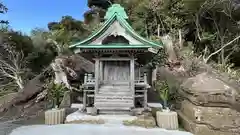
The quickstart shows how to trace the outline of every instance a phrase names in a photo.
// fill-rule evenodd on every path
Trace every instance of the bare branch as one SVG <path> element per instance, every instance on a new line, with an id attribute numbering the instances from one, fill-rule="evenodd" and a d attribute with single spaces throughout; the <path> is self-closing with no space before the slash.
<path id="1" fill-rule="evenodd" d="M 237 37 L 231 41 L 224 45 L 219 49 L 213 53 L 208 56 L 204 61 L 206 63 L 207 63 L 209 59 L 213 56 L 217 54 L 221 51 L 226 47 L 230 45 L 239 39 L 240 39 L 240 36 Z"/>
<path id="2" fill-rule="evenodd" d="M 24 53 L 22 51 L 18 52 L 17 52 L 13 49 L 7 46 L 5 51 L 7 52 L 6 56 L 4 59 L 3 54 L 0 58 L 0 72 L 2 76 L 12 79 L 18 87 L 22 90 L 24 86 L 23 78 L 21 74 L 24 70 L 24 64 L 23 64 L 25 60 L 24 59 Z"/>

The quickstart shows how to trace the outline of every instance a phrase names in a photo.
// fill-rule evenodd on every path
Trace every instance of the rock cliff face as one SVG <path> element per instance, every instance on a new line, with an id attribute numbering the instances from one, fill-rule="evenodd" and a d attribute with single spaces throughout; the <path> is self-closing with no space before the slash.
<path id="1" fill-rule="evenodd" d="M 197 135 L 240 135 L 240 125 L 239 98 L 240 100 L 239 90 L 234 86 L 227 82 L 226 79 L 220 77 L 220 75 L 216 75 L 211 72 L 204 72 L 197 75 L 193 77 L 185 79 L 176 79 L 177 77 L 169 72 L 163 71 L 165 70 L 160 70 L 159 74 L 164 74 L 160 79 L 165 79 L 172 83 L 179 84 L 176 92 L 181 98 L 178 110 L 177 111 L 179 115 L 182 126 L 187 130 Z"/>

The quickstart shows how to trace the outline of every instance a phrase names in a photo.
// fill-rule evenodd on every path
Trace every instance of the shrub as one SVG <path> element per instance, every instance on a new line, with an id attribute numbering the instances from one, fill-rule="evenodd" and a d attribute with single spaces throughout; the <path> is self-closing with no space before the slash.
<path id="1" fill-rule="evenodd" d="M 168 106 L 168 101 L 170 96 L 169 91 L 169 87 L 166 81 L 158 81 L 156 85 L 156 88 L 159 93 L 160 98 L 163 100 L 163 107 L 165 110 Z"/>
<path id="2" fill-rule="evenodd" d="M 52 82 L 51 82 L 47 85 L 48 95 L 47 93 L 48 97 L 47 95 L 48 99 L 52 102 L 52 107 L 58 108 L 61 103 L 62 100 L 65 92 L 68 91 L 68 87 L 67 89 L 63 84 L 56 84 Z"/>

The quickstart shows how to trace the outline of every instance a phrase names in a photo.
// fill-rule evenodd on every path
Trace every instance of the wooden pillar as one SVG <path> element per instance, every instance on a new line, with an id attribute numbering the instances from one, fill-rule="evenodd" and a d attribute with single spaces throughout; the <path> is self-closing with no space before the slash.
<path id="1" fill-rule="evenodd" d="M 135 64 L 134 63 L 135 61 L 133 56 L 132 59 L 130 61 L 130 80 L 131 82 L 130 83 L 131 87 L 130 85 L 133 96 L 133 103 L 135 108 L 135 75 L 134 66 Z"/>
<path id="2" fill-rule="evenodd" d="M 100 66 L 99 64 L 100 68 L 99 66 L 100 70 L 99 68 L 100 76 L 100 80 L 102 83 L 103 79 L 103 61 L 100 61 Z"/>
<path id="3" fill-rule="evenodd" d="M 84 80 L 84 84 L 86 84 L 88 80 L 88 75 L 89 74 L 85 73 Z"/>
<path id="4" fill-rule="evenodd" d="M 147 110 L 147 99 L 148 101 L 147 96 L 147 88 L 143 89 L 145 90 L 144 93 L 144 109 Z"/>
<path id="5" fill-rule="evenodd" d="M 147 109 L 147 86 L 145 86 L 144 91 L 145 89 L 144 94 L 144 109 Z M 148 85 L 147 77 L 147 73 L 144 73 L 144 81 L 145 85 Z"/>
<path id="6" fill-rule="evenodd" d="M 99 88 L 99 59 L 98 57 L 95 61 L 95 93 L 97 93 Z"/>
<path id="7" fill-rule="evenodd" d="M 85 90 L 83 92 L 83 110 L 87 109 L 86 108 L 87 100 L 87 94 Z"/>
<path id="8" fill-rule="evenodd" d="M 147 75 L 148 74 L 144 73 L 144 83 L 147 84 L 148 84 L 147 81 Z"/>

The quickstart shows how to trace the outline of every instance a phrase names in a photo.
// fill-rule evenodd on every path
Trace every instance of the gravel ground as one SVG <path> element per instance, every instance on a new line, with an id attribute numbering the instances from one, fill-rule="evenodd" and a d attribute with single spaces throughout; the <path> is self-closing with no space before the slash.
<path id="1" fill-rule="evenodd" d="M 19 127 L 23 126 L 34 125 L 38 124 L 42 124 L 44 123 L 43 118 L 32 118 L 34 119 L 24 120 L 13 121 L 9 121 L 1 122 L 0 120 L 0 135 L 9 135 L 12 131 L 13 130 Z"/>
<path id="2" fill-rule="evenodd" d="M 0 123 L 0 135 L 9 135 L 13 129 L 15 129 L 23 125 L 8 123 Z"/>
<path id="3" fill-rule="evenodd" d="M 4 120 L 0 121 L 0 135 L 9 135 L 12 131 L 13 130 L 19 127 L 24 126 L 33 125 L 37 125 L 44 124 L 44 116 L 43 114 L 37 117 L 33 118 L 32 118 L 25 120 L 20 120 L 10 121 L 6 121 L 10 118 L 5 118 Z M 66 108 L 66 111 L 67 115 L 74 112 L 79 109 L 68 108 L 67 110 Z"/>

